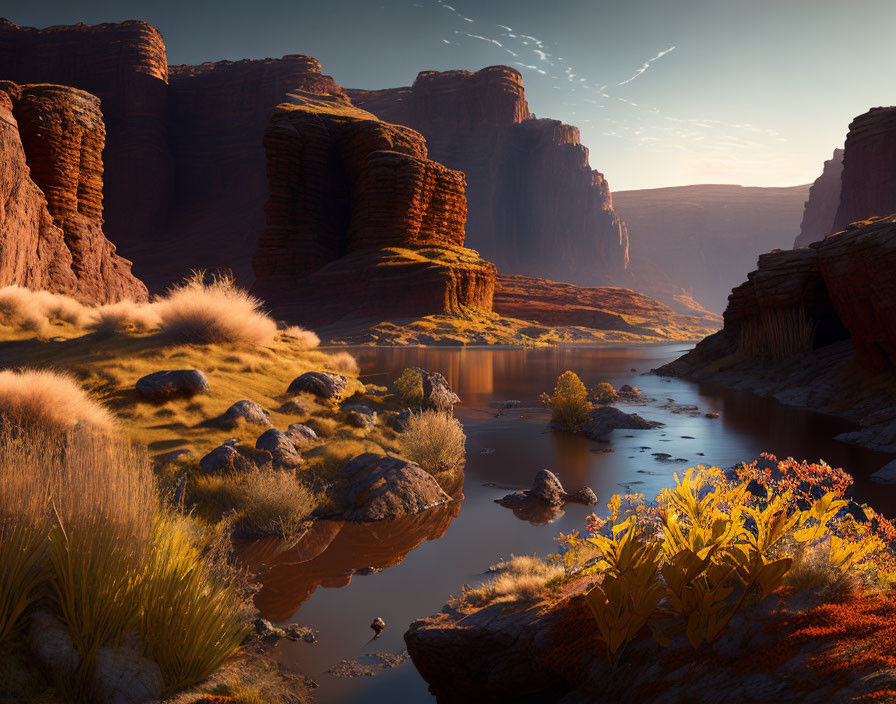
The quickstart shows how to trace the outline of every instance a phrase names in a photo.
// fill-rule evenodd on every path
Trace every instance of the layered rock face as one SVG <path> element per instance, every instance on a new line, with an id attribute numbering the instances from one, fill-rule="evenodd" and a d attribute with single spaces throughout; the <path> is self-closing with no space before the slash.
<path id="1" fill-rule="evenodd" d="M 666 305 L 643 294 L 626 288 L 610 287 L 588 288 L 518 275 L 499 275 L 493 305 L 495 311 L 502 315 L 536 322 L 554 327 L 579 326 L 603 330 L 615 330 L 651 337 L 679 339 L 698 339 L 721 326 L 721 317 L 710 313 L 700 316 L 678 314 Z"/>
<path id="2" fill-rule="evenodd" d="M 116 255 L 115 248 L 105 237 L 102 230 L 103 151 L 105 131 L 98 98 L 86 92 L 69 87 L 45 84 L 21 86 L 5 81 L 0 83 L 0 110 L 2 114 L 2 178 L 0 196 L 9 206 L 3 210 L 1 235 L 3 255 L 0 259 L 0 285 L 12 284 L 70 294 L 86 302 L 103 303 L 126 299 L 146 300 L 146 287 L 131 274 L 130 262 Z"/>
<path id="3" fill-rule="evenodd" d="M 541 276 L 588 285 L 622 282 L 628 261 L 628 236 L 625 226 L 613 209 L 613 201 L 605 177 L 588 165 L 588 150 L 580 143 L 578 129 L 555 120 L 535 119 L 529 114 L 520 73 L 506 66 L 494 66 L 472 73 L 464 71 L 422 72 L 411 87 L 374 91 L 348 90 L 353 103 L 388 121 L 408 126 L 424 135 L 431 158 L 466 174 L 469 209 L 466 241 L 505 272 Z"/>
<path id="4" fill-rule="evenodd" d="M 896 413 L 892 412 L 896 398 L 896 283 L 891 275 L 896 262 L 896 216 L 859 225 L 829 236 L 807 248 L 774 252 L 760 256 L 758 269 L 750 274 L 747 282 L 733 290 L 724 317 L 724 329 L 702 341 L 692 352 L 658 370 L 663 373 L 719 382 L 777 398 L 787 403 L 843 415 L 861 423 L 865 428 L 842 438 L 887 451 L 896 450 Z"/>
<path id="5" fill-rule="evenodd" d="M 846 139 L 839 206 L 831 231 L 836 232 L 845 228 L 851 223 L 876 217 L 882 217 L 896 212 L 896 107 L 875 108 L 853 120 Z"/>
<path id="6" fill-rule="evenodd" d="M 733 185 L 708 184 L 700 185 L 616 192 L 613 197 L 616 210 L 625 221 L 631 237 L 631 269 L 634 279 L 630 285 L 682 312 L 693 307 L 693 299 L 714 312 L 723 312 L 729 290 L 753 268 L 760 253 L 776 248 L 790 248 L 797 230 L 809 186 L 786 188 L 758 188 Z"/>
<path id="7" fill-rule="evenodd" d="M 166 223 L 170 187 L 170 160 L 166 137 L 167 71 L 166 51 L 160 32 L 145 22 L 131 21 L 115 24 L 60 26 L 38 29 L 19 26 L 0 19 L 0 78 L 22 83 L 51 83 L 76 87 L 100 98 L 106 128 L 105 175 L 105 231 L 125 256 L 135 259 L 143 242 L 157 241 Z M 137 274 L 143 273 L 138 263 Z"/>
<path id="8" fill-rule="evenodd" d="M 834 231 L 834 222 L 839 204 L 841 188 L 841 176 L 843 169 L 844 149 L 835 149 L 832 159 L 825 161 L 822 174 L 813 184 L 809 191 L 809 197 L 805 204 L 799 233 L 794 243 L 794 248 L 805 247 L 823 238 Z"/>
<path id="9" fill-rule="evenodd" d="M 464 175 L 428 159 L 424 139 L 411 129 L 382 122 L 372 114 L 353 106 L 343 95 L 323 96 L 297 91 L 276 109 L 264 134 L 270 195 L 266 210 L 266 222 L 253 263 L 256 279 L 254 291 L 268 302 L 278 316 L 306 324 L 329 322 L 345 316 L 381 315 L 403 317 L 460 312 L 463 308 L 490 311 L 495 277 L 495 267 L 463 247 L 466 207 Z"/>

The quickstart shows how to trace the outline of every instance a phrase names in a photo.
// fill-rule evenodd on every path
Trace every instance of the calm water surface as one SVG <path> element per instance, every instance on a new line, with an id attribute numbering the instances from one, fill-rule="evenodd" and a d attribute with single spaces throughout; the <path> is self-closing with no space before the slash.
<path id="1" fill-rule="evenodd" d="M 299 623 L 319 629 L 319 644 L 281 642 L 276 650 L 280 660 L 309 674 L 320 684 L 314 700 L 325 703 L 433 702 L 426 685 L 409 662 L 371 677 L 339 678 L 326 673 L 335 662 L 377 652 L 400 653 L 404 648 L 402 634 L 414 619 L 434 613 L 465 583 L 478 584 L 488 566 L 510 554 L 552 553 L 556 534 L 581 529 L 589 508 L 572 505 L 534 525 L 493 502 L 510 491 L 529 487 L 536 472 L 545 466 L 555 472 L 569 491 L 584 485 L 592 487 L 603 506 L 614 492 L 644 492 L 649 498 L 673 482 L 672 473 L 700 463 L 726 467 L 767 450 L 781 457 L 822 459 L 857 476 L 855 496 L 892 515 L 896 513 L 896 487 L 868 484 L 866 477 L 894 457 L 834 441 L 833 435 L 854 428 L 845 421 L 791 408 L 741 392 L 644 374 L 687 351 L 684 344 L 620 348 L 560 347 L 547 349 L 431 348 L 362 348 L 351 350 L 361 365 L 364 382 L 388 385 L 409 365 L 443 373 L 464 402 L 456 410 L 468 436 L 464 502 L 397 521 L 369 526 L 334 523 L 322 524 L 296 548 L 283 552 L 266 543 L 253 546 L 255 561 L 269 565 L 257 603 L 263 614 L 277 623 Z M 551 390 L 559 374 L 570 368 L 590 387 L 601 381 L 637 386 L 657 401 L 645 406 L 618 406 L 666 425 L 651 431 L 615 431 L 607 444 L 595 443 L 581 436 L 548 430 L 548 412 L 536 402 L 540 393 Z M 720 414 L 718 419 L 693 418 L 660 408 L 670 400 Z M 382 638 L 370 643 L 370 622 L 379 615 L 388 624 Z M 505 400 L 520 400 L 520 407 L 504 410 Z M 664 453 L 677 462 L 658 459 L 652 453 Z"/>

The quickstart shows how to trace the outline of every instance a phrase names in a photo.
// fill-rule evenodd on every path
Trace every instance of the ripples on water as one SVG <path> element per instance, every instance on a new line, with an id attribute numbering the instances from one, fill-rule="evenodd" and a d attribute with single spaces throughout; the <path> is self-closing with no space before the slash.
<path id="1" fill-rule="evenodd" d="M 683 354 L 686 346 L 679 344 L 623 348 L 561 347 L 544 349 L 438 348 L 361 348 L 351 351 L 360 363 L 364 382 L 388 386 L 406 367 L 417 366 L 443 373 L 464 402 L 456 409 L 467 433 L 467 460 L 463 502 L 415 516 L 374 525 L 322 522 L 298 545 L 286 551 L 273 542 L 259 542 L 247 548 L 246 556 L 253 565 L 267 565 L 256 604 L 271 621 L 308 625 L 320 630 L 318 644 L 280 642 L 277 656 L 312 676 L 322 685 L 315 693 L 316 702 L 408 703 L 434 701 L 410 662 L 372 677 L 341 679 L 325 674 L 339 659 L 353 659 L 370 652 L 400 652 L 404 647 L 402 635 L 411 620 L 436 612 L 464 583 L 477 584 L 490 564 L 512 554 L 547 553 L 554 550 L 553 536 L 581 528 L 590 509 L 576 504 L 529 522 L 492 502 L 512 490 L 527 488 L 540 467 L 554 470 L 569 491 L 587 484 L 595 490 L 602 508 L 612 493 L 639 492 L 651 497 L 673 482 L 672 473 L 697 464 L 730 465 L 765 451 L 801 459 L 822 459 L 857 476 L 855 496 L 892 515 L 896 513 L 896 488 L 871 485 L 864 479 L 893 457 L 834 441 L 833 436 L 853 427 L 841 420 L 795 409 L 746 393 L 643 374 Z M 601 381 L 635 385 L 657 401 L 646 406 L 618 406 L 666 425 L 651 431 L 615 431 L 609 443 L 596 443 L 576 434 L 548 431 L 549 413 L 536 402 L 540 393 L 551 390 L 559 374 L 570 368 L 590 387 Z M 670 400 L 720 414 L 718 419 L 675 414 L 659 407 Z M 388 625 L 381 639 L 371 643 L 370 622 L 379 615 Z M 504 402 L 519 399 L 520 407 L 504 409 Z"/>

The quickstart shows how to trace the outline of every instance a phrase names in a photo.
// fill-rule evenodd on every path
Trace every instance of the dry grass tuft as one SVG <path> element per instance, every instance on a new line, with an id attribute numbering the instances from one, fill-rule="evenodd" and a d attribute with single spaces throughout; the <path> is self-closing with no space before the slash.
<path id="1" fill-rule="evenodd" d="M 146 332 L 158 328 L 162 321 L 155 305 L 147 303 L 139 303 L 126 300 L 101 306 L 93 311 L 91 318 L 86 327 L 104 337 L 123 332 Z"/>
<path id="2" fill-rule="evenodd" d="M 49 370 L 26 370 L 21 371 L 5 370 L 0 371 L 0 417 L 11 425 L 24 427 L 30 432 L 37 430 L 49 433 L 63 433 L 71 430 L 80 424 L 96 431 L 107 433 L 113 429 L 113 418 L 106 409 L 87 394 L 70 375 Z"/>
<path id="3" fill-rule="evenodd" d="M 289 326 L 280 332 L 283 336 L 296 343 L 303 349 L 310 349 L 318 347 L 320 340 L 317 334 L 312 331 L 306 330 L 298 326 Z"/>
<path id="4" fill-rule="evenodd" d="M 400 434 L 398 441 L 404 455 L 419 464 L 425 470 L 435 475 L 456 470 L 462 466 L 465 456 L 465 436 L 462 425 L 455 417 L 431 410 L 411 414 L 405 431 Z"/>
<path id="5" fill-rule="evenodd" d="M 328 364 L 329 368 L 338 373 L 345 375 L 357 375 L 360 370 L 359 366 L 353 356 L 345 351 L 329 354 L 329 359 Z"/>
<path id="6" fill-rule="evenodd" d="M 474 606 L 481 607 L 490 603 L 511 601 L 530 602 L 543 598 L 548 592 L 548 583 L 564 574 L 561 566 L 546 563 L 536 556 L 511 556 L 510 560 L 502 561 L 490 567 L 488 571 L 491 576 L 478 588 L 466 590 L 463 596 L 463 601 Z"/>
<path id="7" fill-rule="evenodd" d="M 72 298 L 64 295 L 51 293 L 47 291 L 35 291 L 17 286 L 0 287 L 0 322 L 36 332 L 44 337 L 50 333 L 52 322 L 62 322 L 80 326 L 86 324 L 90 316 L 90 309 Z"/>
<path id="8" fill-rule="evenodd" d="M 183 283 L 170 289 L 164 297 L 153 304 L 161 319 L 160 331 L 174 341 L 197 344 L 226 343 L 252 346 L 269 345 L 274 341 L 277 331 L 275 321 L 261 310 L 261 302 L 236 286 L 233 278 L 228 275 L 213 276 L 207 283 L 205 272 L 197 271 Z"/>

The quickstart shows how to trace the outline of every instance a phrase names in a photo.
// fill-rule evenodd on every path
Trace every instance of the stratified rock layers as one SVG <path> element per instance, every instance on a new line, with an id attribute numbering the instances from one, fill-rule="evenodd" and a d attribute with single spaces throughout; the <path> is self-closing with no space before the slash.
<path id="1" fill-rule="evenodd" d="M 851 223 L 876 217 L 884 217 L 896 212 L 896 107 L 880 107 L 856 117 L 850 125 L 845 145 L 839 206 L 831 232 L 838 232 Z"/>
<path id="2" fill-rule="evenodd" d="M 5 81 L 0 83 L 0 108 L 2 124 L 0 199 L 7 205 L 2 209 L 0 235 L 0 285 L 12 284 L 70 294 L 84 301 L 103 303 L 125 299 L 146 300 L 146 287 L 131 274 L 129 261 L 115 255 L 115 248 L 102 233 L 103 150 L 105 131 L 98 98 L 88 93 L 70 87 L 44 84 L 19 86 Z"/>
<path id="3" fill-rule="evenodd" d="M 602 174 L 589 168 L 587 149 L 580 143 L 578 129 L 555 120 L 535 119 L 529 113 L 519 72 L 506 66 L 492 66 L 473 73 L 465 71 L 422 72 L 411 87 L 375 91 L 347 90 L 353 102 L 384 120 L 413 128 L 425 136 L 431 158 L 466 174 L 468 203 L 467 242 L 504 272 L 540 276 L 587 285 L 623 282 L 628 259 L 628 237 L 625 226 L 614 211 L 608 184 Z"/>
<path id="4" fill-rule="evenodd" d="M 822 173 L 809 189 L 809 197 L 805 204 L 799 234 L 794 243 L 794 248 L 805 247 L 823 238 L 834 231 L 834 222 L 839 204 L 841 189 L 841 176 L 843 169 L 844 149 L 835 149 L 832 159 L 825 161 Z"/>
<path id="5" fill-rule="evenodd" d="M 411 129 L 382 122 L 370 113 L 353 106 L 344 96 L 322 96 L 296 91 L 277 108 L 264 134 L 270 195 L 266 209 L 267 221 L 253 263 L 256 279 L 254 291 L 268 302 L 278 316 L 310 325 L 333 321 L 346 315 L 408 317 L 440 313 L 458 313 L 464 308 L 490 311 L 495 279 L 495 267 L 463 247 L 466 207 L 464 175 L 428 159 L 424 139 Z"/>

